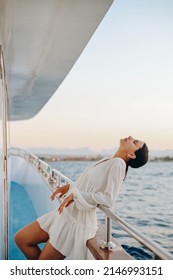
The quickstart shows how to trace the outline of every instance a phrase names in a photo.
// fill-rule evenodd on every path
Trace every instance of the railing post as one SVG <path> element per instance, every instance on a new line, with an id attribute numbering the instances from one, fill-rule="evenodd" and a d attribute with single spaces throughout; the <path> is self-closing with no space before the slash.
<path id="1" fill-rule="evenodd" d="M 49 184 L 52 186 L 56 185 L 57 183 L 57 178 L 56 178 L 54 170 L 52 170 L 49 178 L 48 179 Z"/>
<path id="2" fill-rule="evenodd" d="M 116 244 L 111 241 L 112 233 L 112 219 L 108 218 L 110 217 L 105 216 L 105 231 L 106 239 L 105 241 L 101 246 L 102 249 L 107 249 L 111 251 L 115 250 L 116 246 Z"/>
<path id="3" fill-rule="evenodd" d="M 8 257 L 8 180 L 7 163 L 8 159 L 7 144 L 7 99 L 7 90 L 6 83 L 5 70 L 3 52 L 1 44 L 0 47 L 0 68 L 1 72 L 0 77 L 2 81 L 2 115 L 3 135 L 3 177 L 4 183 L 3 181 L 4 193 L 4 240 L 4 257 L 7 261 Z"/>

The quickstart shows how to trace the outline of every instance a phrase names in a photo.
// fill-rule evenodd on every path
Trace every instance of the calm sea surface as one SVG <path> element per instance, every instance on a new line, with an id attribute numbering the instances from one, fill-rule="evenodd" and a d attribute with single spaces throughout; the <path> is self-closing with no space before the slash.
<path id="1" fill-rule="evenodd" d="M 115 206 L 115 211 L 118 215 L 145 235 L 158 243 L 168 251 L 173 253 L 173 162 L 150 162 L 142 168 L 136 170 L 129 168 L 128 174 L 126 179 L 122 186 L 122 189 L 117 199 L 117 202 Z M 82 172 L 88 165 L 93 164 L 93 162 L 88 162 L 70 161 L 68 162 L 64 161 L 62 162 L 48 162 L 52 167 L 57 169 L 74 181 L 75 181 Z M 114 225 L 114 235 L 125 248 L 130 251 L 134 249 L 134 256 L 139 254 L 139 260 L 140 258 L 140 246 L 137 250 L 138 243 L 131 238 L 115 224 Z M 98 213 L 100 220 L 104 219 L 103 213 Z"/>

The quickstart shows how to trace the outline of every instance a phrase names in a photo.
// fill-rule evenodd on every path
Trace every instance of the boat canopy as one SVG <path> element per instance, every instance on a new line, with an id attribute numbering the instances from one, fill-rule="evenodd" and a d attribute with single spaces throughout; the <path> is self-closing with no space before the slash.
<path id="1" fill-rule="evenodd" d="M 67 75 L 80 55 L 114 0 L 32 0 L 0 0 L 0 45 L 2 45 L 6 75 L 6 79 L 9 105 L 9 120 L 24 120 L 34 117 L 41 109 L 55 92 Z"/>

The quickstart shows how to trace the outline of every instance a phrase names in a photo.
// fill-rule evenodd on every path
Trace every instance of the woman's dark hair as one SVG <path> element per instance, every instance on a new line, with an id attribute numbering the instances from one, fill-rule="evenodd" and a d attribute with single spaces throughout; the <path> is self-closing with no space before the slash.
<path id="1" fill-rule="evenodd" d="M 143 144 L 142 148 L 138 149 L 135 153 L 136 157 L 135 159 L 130 159 L 127 163 L 130 167 L 134 168 L 138 168 L 144 165 L 145 165 L 148 160 L 148 148 L 146 144 L 144 142 L 144 146 Z"/>
<path id="2" fill-rule="evenodd" d="M 142 148 L 138 149 L 135 153 L 136 157 L 135 159 L 130 159 L 130 160 L 126 162 L 126 174 L 128 170 L 128 168 L 129 166 L 133 168 L 138 168 L 146 164 L 148 160 L 148 148 L 146 144 L 144 142 L 144 146 L 143 144 Z"/>

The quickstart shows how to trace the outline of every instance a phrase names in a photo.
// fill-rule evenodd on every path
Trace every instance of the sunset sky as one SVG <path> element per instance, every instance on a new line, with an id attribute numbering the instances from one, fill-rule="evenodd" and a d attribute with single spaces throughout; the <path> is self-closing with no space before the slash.
<path id="1" fill-rule="evenodd" d="M 54 95 L 37 116 L 30 120 L 9 123 L 10 139 L 10 145 L 24 147 L 79 148 L 88 147 L 94 150 L 115 148 L 119 143 L 119 139 L 131 135 L 138 139 L 146 141 L 151 149 L 173 149 L 173 31 L 173 0 L 116 0 L 113 4 L 78 60 L 69 74 Z"/>

